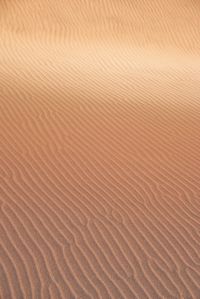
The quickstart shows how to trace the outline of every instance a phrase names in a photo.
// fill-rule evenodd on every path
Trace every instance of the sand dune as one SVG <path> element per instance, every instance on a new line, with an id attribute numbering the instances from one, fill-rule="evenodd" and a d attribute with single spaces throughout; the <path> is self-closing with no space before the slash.
<path id="1" fill-rule="evenodd" d="M 136 1 L 92 0 L 63 1 L 65 0 L 20 1 L 4 0 L 0 2 L 0 299 L 99 299 L 150 298 L 179 299 L 200 299 L 200 47 L 200 5 L 198 1 L 168 0 Z"/>

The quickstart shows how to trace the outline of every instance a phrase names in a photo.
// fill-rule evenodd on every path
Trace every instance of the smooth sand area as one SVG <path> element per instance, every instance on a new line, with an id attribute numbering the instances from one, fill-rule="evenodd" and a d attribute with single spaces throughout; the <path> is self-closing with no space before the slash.
<path id="1" fill-rule="evenodd" d="M 146 1 L 118 0 L 0 0 L 0 299 L 132 299 L 200 299 L 200 2 L 193 0 L 152 0 Z"/>

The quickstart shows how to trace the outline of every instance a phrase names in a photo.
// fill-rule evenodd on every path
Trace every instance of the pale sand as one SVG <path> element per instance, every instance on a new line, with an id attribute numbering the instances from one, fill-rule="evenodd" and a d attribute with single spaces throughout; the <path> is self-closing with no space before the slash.
<path id="1" fill-rule="evenodd" d="M 200 2 L 193 0 L 151 0 L 147 1 L 119 0 L 0 0 L 0 299 L 7 299 L 95 299 L 150 298 L 155 299 L 200 298 Z"/>

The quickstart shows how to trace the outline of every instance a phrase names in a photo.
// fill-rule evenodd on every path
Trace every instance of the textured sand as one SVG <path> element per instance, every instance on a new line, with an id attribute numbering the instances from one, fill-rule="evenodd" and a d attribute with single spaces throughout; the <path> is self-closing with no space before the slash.
<path id="1" fill-rule="evenodd" d="M 200 299 L 200 2 L 193 0 L 152 0 L 148 1 L 114 0 L 0 0 L 0 299 L 109 299 L 159 298 L 166 299 Z"/>

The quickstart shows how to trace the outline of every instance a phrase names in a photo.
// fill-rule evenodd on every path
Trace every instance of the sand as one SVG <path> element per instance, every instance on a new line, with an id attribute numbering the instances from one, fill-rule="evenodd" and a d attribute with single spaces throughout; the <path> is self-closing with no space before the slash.
<path id="1" fill-rule="evenodd" d="M 126 298 L 199 299 L 200 295 L 200 2 L 193 0 L 153 0 L 149 1 L 113 0 L 0 0 L 0 299 L 122 299 Z"/>

